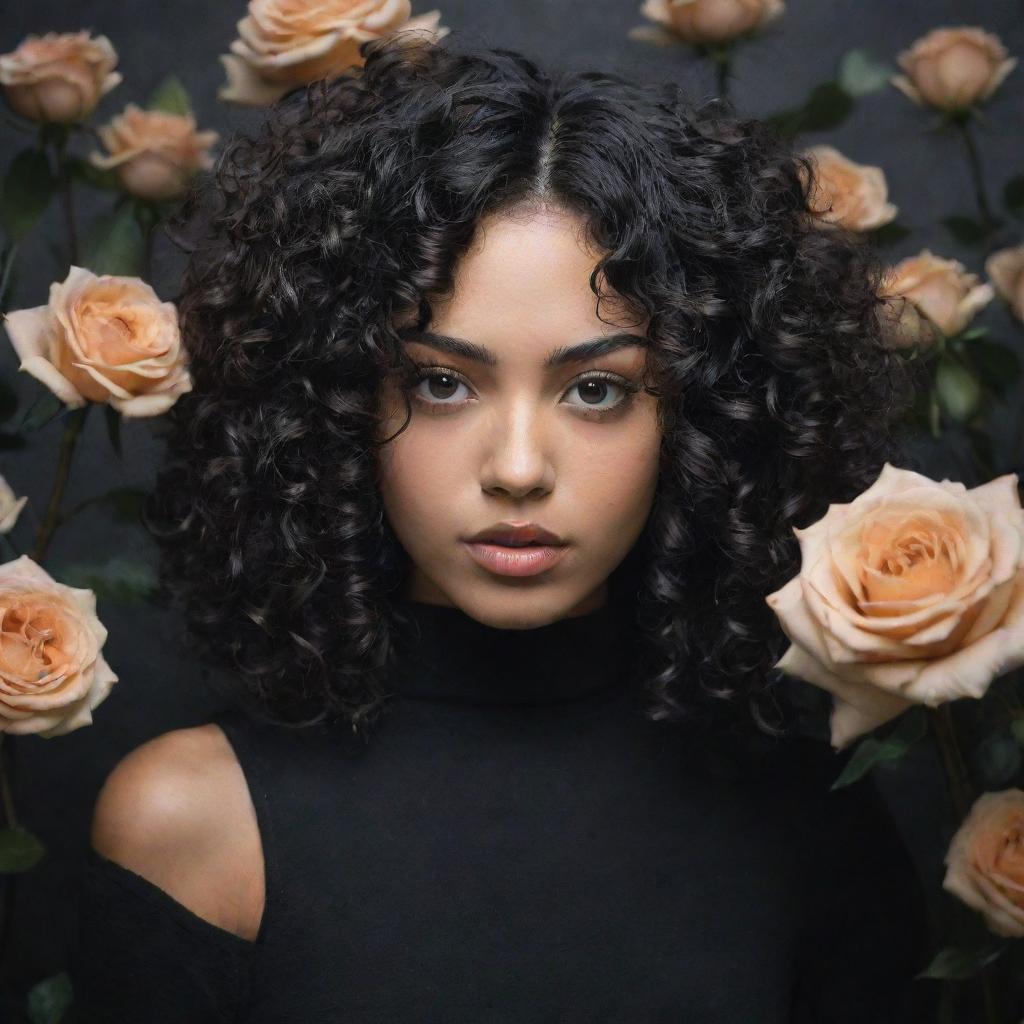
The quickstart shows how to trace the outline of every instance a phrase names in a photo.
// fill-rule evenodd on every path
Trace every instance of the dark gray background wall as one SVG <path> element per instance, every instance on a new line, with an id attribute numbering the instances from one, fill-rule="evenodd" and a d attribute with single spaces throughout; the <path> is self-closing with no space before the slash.
<path id="1" fill-rule="evenodd" d="M 21 819 L 47 843 L 48 856 L 19 882 L 5 981 L 21 990 L 65 966 L 76 888 L 94 797 L 106 773 L 125 752 L 157 733 L 205 720 L 218 703 L 203 686 L 201 668 L 176 647 L 177 619 L 146 606 L 129 607 L 103 602 L 98 611 L 110 634 L 104 652 L 120 679 L 91 726 L 54 740 L 20 736 L 13 746 L 14 795 Z M 1024 65 L 1024 5 L 1016 0 L 789 0 L 787 12 L 762 38 L 740 49 L 734 68 L 732 98 L 739 112 L 761 116 L 798 104 L 816 83 L 832 77 L 844 52 L 860 46 L 887 60 L 934 26 L 969 24 L 995 31 Z M 108 35 L 119 53 L 124 82 L 104 99 L 99 113 L 105 121 L 130 101 L 142 102 L 167 73 L 176 72 L 190 91 L 200 127 L 229 133 L 256 125 L 262 113 L 224 106 L 215 97 L 224 75 L 217 56 L 226 51 L 245 8 L 242 0 L 39 0 L 6 7 L 0 23 L 0 53 L 13 49 L 26 34 L 87 28 Z M 684 48 L 661 49 L 626 38 L 629 28 L 642 23 L 638 2 L 608 0 L 441 0 L 442 23 L 490 43 L 518 49 L 547 65 L 609 70 L 647 81 L 678 80 L 699 100 L 714 93 L 714 73 Z M 828 140 L 854 159 L 883 166 L 901 222 L 915 232 L 891 251 L 893 261 L 927 246 L 981 271 L 978 253 L 959 249 L 938 219 L 954 212 L 973 214 L 973 192 L 963 152 L 952 136 L 925 131 L 932 120 L 892 87 L 862 100 L 850 118 L 836 132 L 802 137 L 806 144 Z M 95 409 L 80 445 L 66 498 L 69 505 L 116 486 L 148 486 L 161 449 L 149 422 L 125 422 L 123 463 L 114 459 Z M 935 763 L 925 752 L 884 785 L 932 889 L 940 885 L 942 851 L 936 839 L 944 811 Z M 1023 65 L 1014 70 L 986 109 L 989 124 L 978 133 L 991 196 L 996 196 L 1006 178 L 1023 171 L 1024 73 Z M 57 535 L 46 562 L 58 579 L 61 564 L 124 555 L 152 561 L 153 551 L 144 536 L 96 507 L 88 509 Z M 2 455 L 0 471 L 41 513 L 52 481 L 61 424 L 54 422 L 33 439 L 27 451 Z M 56 271 L 46 239 L 60 236 L 53 220 L 25 247 L 13 309 L 42 304 Z M 1022 465 L 1020 414 L 1007 411 L 998 431 L 1001 463 L 1008 470 Z M 155 254 L 154 285 L 169 298 L 181 264 L 168 243 Z M 28 398 L 35 382 L 15 372 L 18 363 L 7 341 L 0 338 L 0 371 Z M 1000 336 L 1021 347 L 1021 332 L 1001 306 L 985 316 Z M 25 143 L 10 128 L 0 125 L 0 164 Z M 28 550 L 35 520 L 31 510 L 12 536 Z M 86 221 L 109 201 L 82 197 L 79 216 Z M 957 475 L 952 456 L 930 451 L 936 469 Z M 434 7 L 418 1 L 414 14 Z"/>

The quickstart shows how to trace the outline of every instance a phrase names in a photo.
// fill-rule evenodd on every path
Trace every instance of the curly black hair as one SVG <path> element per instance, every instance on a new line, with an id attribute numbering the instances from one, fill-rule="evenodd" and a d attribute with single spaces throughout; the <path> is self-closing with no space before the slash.
<path id="1" fill-rule="evenodd" d="M 431 298 L 451 293 L 454 269 L 483 216 L 548 202 L 580 216 L 601 259 L 595 270 L 635 312 L 647 315 L 664 432 L 657 492 L 643 535 L 609 582 L 635 621 L 638 671 L 650 718 L 781 737 L 794 727 L 773 666 L 789 643 L 764 597 L 799 570 L 801 554 L 793 531 L 823 516 L 829 503 L 849 501 L 874 481 L 884 462 L 903 458 L 897 428 L 917 385 L 910 362 L 885 338 L 878 314 L 882 261 L 867 240 L 810 214 L 813 164 L 759 120 L 740 118 L 718 100 L 691 103 L 674 82 L 645 86 L 606 72 L 547 73 L 516 51 L 447 39 L 412 44 L 402 34 L 362 44 L 363 64 L 283 97 L 252 136 L 235 133 L 207 182 L 197 186 L 172 227 L 172 237 L 190 254 L 177 302 L 194 385 L 169 411 L 168 452 L 143 516 L 161 549 L 161 596 L 181 601 L 190 651 L 229 671 L 256 714 L 289 728 L 344 720 L 358 733 L 388 704 L 387 671 L 403 618 L 394 599 L 410 562 L 385 518 L 376 481 L 381 377 L 408 369 L 394 318 L 403 312 L 429 323 Z"/>

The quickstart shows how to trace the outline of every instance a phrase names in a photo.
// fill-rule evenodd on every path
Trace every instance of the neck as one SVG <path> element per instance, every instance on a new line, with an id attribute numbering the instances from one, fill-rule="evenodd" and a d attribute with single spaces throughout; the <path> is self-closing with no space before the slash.
<path id="1" fill-rule="evenodd" d="M 551 704 L 584 698 L 625 684 L 632 662 L 632 634 L 622 610 L 609 601 L 587 612 L 528 629 L 504 629 L 483 624 L 455 606 L 434 604 L 404 598 L 395 603 L 399 629 L 391 688 L 401 696 L 477 704 Z"/>

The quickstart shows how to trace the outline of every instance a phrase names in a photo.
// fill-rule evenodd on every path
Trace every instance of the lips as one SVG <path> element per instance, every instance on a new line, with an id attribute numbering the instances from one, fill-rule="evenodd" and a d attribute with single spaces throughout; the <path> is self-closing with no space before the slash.
<path id="1" fill-rule="evenodd" d="M 502 523 L 487 528 L 470 538 L 471 542 L 495 544 L 510 547 L 523 547 L 532 545 L 547 546 L 563 546 L 564 542 L 558 535 L 535 523 L 520 524 Z"/>
<path id="2" fill-rule="evenodd" d="M 559 545 L 543 544 L 527 545 L 516 550 L 509 546 L 477 541 L 464 542 L 470 555 L 479 565 L 493 574 L 509 577 L 538 576 L 552 568 L 568 555 L 570 548 L 565 544 Z"/>

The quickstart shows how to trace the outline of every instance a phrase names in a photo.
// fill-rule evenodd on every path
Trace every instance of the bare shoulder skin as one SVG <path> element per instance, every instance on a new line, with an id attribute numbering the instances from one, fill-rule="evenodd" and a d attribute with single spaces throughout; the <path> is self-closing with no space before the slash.
<path id="1" fill-rule="evenodd" d="M 223 731 L 214 722 L 198 726 L 173 730 L 150 739 L 131 751 L 116 764 L 102 786 L 94 808 L 90 839 L 97 852 L 146 878 L 199 917 L 252 942 L 257 936 L 264 905 L 264 863 L 259 828 L 245 776 Z"/>

